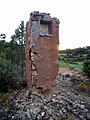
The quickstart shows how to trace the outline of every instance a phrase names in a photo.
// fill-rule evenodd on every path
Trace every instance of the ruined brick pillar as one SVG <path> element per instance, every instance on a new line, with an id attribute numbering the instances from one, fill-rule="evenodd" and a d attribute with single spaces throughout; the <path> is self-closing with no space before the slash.
<path id="1" fill-rule="evenodd" d="M 58 54 L 59 36 L 59 20 L 56 18 L 51 18 L 50 14 L 44 13 L 39 13 L 37 10 L 36 12 L 32 12 L 30 15 L 30 18 L 28 22 L 27 21 L 26 30 L 26 76 L 27 84 L 29 87 L 33 87 L 42 91 L 42 92 L 47 90 L 51 90 L 53 86 L 57 85 L 56 84 L 56 77 L 58 73 L 59 68 L 58 59 Z"/>

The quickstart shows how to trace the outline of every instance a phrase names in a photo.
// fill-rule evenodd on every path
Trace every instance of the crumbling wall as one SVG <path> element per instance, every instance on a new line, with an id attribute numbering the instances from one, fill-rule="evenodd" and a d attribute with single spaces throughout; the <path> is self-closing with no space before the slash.
<path id="1" fill-rule="evenodd" d="M 59 20 L 56 18 L 52 18 L 51 19 L 50 14 L 36 12 L 32 12 L 30 15 L 30 19 L 28 23 L 27 21 L 26 32 L 26 78 L 28 86 L 33 87 L 42 91 L 42 92 L 47 90 L 51 90 L 54 85 L 55 87 L 56 83 L 56 75 L 57 77 L 59 67 L 58 62 L 58 53 L 59 35 Z"/>

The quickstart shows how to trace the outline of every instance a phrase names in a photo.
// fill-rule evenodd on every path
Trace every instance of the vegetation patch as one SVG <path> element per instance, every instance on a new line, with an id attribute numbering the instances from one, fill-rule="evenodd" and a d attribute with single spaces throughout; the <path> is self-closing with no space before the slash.
<path id="1" fill-rule="evenodd" d="M 71 120 L 71 117 L 61 118 L 63 117 L 59 117 L 55 119 L 58 120 Z"/>
<path id="2" fill-rule="evenodd" d="M 81 83 L 77 85 L 76 88 L 81 91 L 85 92 L 87 90 L 88 86 L 88 85 L 84 83 Z"/>
<path id="3" fill-rule="evenodd" d="M 7 107 L 8 105 L 9 103 L 10 105 L 9 93 L 3 94 L 4 93 L 0 93 L 0 106 Z"/>
<path id="4" fill-rule="evenodd" d="M 83 62 L 78 62 L 80 61 L 71 63 L 67 62 L 64 62 L 67 60 L 59 60 L 60 64 L 58 65 L 62 68 L 74 68 L 78 70 L 82 71 L 83 67 Z"/>
<path id="5" fill-rule="evenodd" d="M 58 58 L 59 56 L 60 67 L 65 67 L 63 68 L 67 67 L 65 68 L 69 67 L 70 68 L 74 68 L 80 70 L 82 73 L 84 71 L 87 76 L 89 77 L 90 73 L 90 46 L 86 46 L 88 47 L 78 48 L 72 49 L 68 49 L 60 51 L 59 50 Z"/>

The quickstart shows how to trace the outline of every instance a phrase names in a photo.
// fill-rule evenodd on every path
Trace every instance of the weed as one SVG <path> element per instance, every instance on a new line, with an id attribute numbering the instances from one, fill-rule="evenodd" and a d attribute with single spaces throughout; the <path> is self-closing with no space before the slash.
<path id="1" fill-rule="evenodd" d="M 77 85 L 77 89 L 78 89 L 84 92 L 84 90 L 85 92 L 88 87 L 88 85 L 84 83 L 81 83 Z"/>

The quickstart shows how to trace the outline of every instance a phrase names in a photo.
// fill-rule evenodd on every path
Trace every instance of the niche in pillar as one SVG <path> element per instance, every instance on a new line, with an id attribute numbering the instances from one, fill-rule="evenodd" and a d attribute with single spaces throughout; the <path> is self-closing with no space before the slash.
<path id="1" fill-rule="evenodd" d="M 51 29 L 52 31 L 51 22 L 49 22 L 41 21 L 40 24 L 40 34 L 41 34 L 45 35 L 52 34 Z"/>

